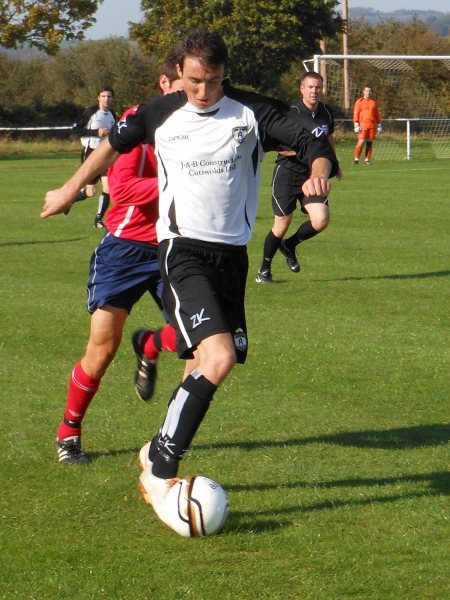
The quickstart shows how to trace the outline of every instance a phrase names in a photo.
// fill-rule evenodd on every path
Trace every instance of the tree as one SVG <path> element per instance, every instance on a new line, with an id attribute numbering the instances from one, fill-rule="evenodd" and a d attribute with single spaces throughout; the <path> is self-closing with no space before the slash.
<path id="1" fill-rule="evenodd" d="M 110 38 L 103 40 L 87 41 L 62 49 L 54 56 L 28 54 L 20 57 L 0 52 L 0 126 L 71 125 L 85 107 L 95 104 L 97 91 L 101 85 L 107 84 L 112 86 L 115 92 L 114 109 L 120 115 L 124 109 L 136 103 L 145 101 L 149 96 L 160 94 L 158 79 L 159 64 L 154 57 L 144 57 L 134 43 L 120 38 Z"/>
<path id="2" fill-rule="evenodd" d="M 101 85 L 111 85 L 115 91 L 114 108 L 118 113 L 137 102 L 143 102 L 151 95 L 159 94 L 160 90 L 157 84 L 158 64 L 154 57 L 144 57 L 135 44 L 127 40 L 118 38 L 109 38 L 104 40 L 86 41 L 61 51 L 53 58 L 47 60 L 49 64 L 46 73 L 48 80 L 46 102 L 50 104 L 68 98 L 77 105 L 83 107 L 96 103 L 96 93 Z"/>
<path id="3" fill-rule="evenodd" d="M 145 17 L 142 24 L 131 24 L 130 37 L 136 40 L 144 53 L 157 52 L 161 58 L 171 45 L 178 42 L 189 30 L 202 25 L 221 34 L 227 43 L 230 51 L 230 74 L 234 83 L 247 86 L 266 93 L 277 93 L 279 78 L 295 60 L 306 57 L 319 50 L 319 41 L 325 36 L 331 37 L 341 30 L 342 21 L 334 9 L 339 4 L 338 0 L 251 0 L 174 0 L 169 3 L 165 0 L 143 0 L 141 4 Z"/>
<path id="4" fill-rule="evenodd" d="M 441 36 L 432 30 L 423 22 L 416 18 L 404 23 L 389 19 L 373 26 L 364 19 L 351 19 L 349 23 L 349 54 L 401 54 L 408 55 L 426 54 L 448 55 L 450 46 L 450 39 Z M 342 53 L 342 36 L 336 36 L 332 39 L 327 40 L 327 53 Z"/>
<path id="5" fill-rule="evenodd" d="M 54 54 L 58 51 L 60 43 L 64 40 L 83 40 L 85 30 L 96 21 L 93 15 L 103 0 L 16 0 L 4 1 L 0 0 L 0 45 L 7 48 L 16 48 L 23 44 L 31 45 L 50 54 Z"/>

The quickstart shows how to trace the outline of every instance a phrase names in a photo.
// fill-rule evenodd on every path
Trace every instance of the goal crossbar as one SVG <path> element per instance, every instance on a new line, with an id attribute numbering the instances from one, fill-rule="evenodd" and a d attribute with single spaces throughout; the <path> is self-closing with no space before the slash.
<path id="1" fill-rule="evenodd" d="M 314 62 L 314 70 L 318 73 L 320 65 L 320 61 L 324 59 L 337 60 L 354 60 L 352 59 L 360 60 L 362 59 L 369 60 L 438 60 L 443 62 L 450 61 L 450 56 L 446 55 L 439 56 L 437 55 L 385 55 L 339 54 L 315 54 L 311 60 L 302 61 L 307 71 L 306 63 L 310 62 Z"/>
<path id="2" fill-rule="evenodd" d="M 377 157 L 390 160 L 418 157 L 450 158 L 450 117 L 448 110 L 450 99 L 450 55 L 402 54 L 315 54 L 311 59 L 302 61 L 305 71 L 313 70 L 323 76 L 324 99 L 333 107 L 341 141 L 354 137 L 352 121 L 354 101 L 361 95 L 361 90 L 366 84 L 374 88 L 376 97 L 380 105 L 384 131 L 383 136 L 377 139 Z"/>

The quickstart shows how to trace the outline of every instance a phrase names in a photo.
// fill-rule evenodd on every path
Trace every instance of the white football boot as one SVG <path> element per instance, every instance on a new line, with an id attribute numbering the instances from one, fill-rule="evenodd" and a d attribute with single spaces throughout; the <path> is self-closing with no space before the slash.
<path id="1" fill-rule="evenodd" d="M 146 503 L 152 506 L 155 512 L 161 521 L 170 528 L 172 528 L 169 524 L 166 516 L 165 507 L 165 502 L 168 492 L 179 479 L 179 478 L 164 479 L 157 477 L 152 474 L 152 466 L 146 466 L 143 470 L 139 478 L 139 487 Z"/>
<path id="2" fill-rule="evenodd" d="M 149 456 L 149 451 L 151 442 L 148 442 L 141 448 L 139 453 L 138 460 L 138 464 L 142 470 L 148 467 L 152 468 L 153 463 L 150 461 Z"/>

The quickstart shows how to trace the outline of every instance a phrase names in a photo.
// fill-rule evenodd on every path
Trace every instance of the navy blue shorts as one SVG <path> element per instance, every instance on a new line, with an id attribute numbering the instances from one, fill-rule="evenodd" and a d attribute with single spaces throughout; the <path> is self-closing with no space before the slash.
<path id="1" fill-rule="evenodd" d="M 158 247 L 150 244 L 118 238 L 107 232 L 95 250 L 91 258 L 87 288 L 88 296 L 87 308 L 91 314 L 98 308 L 108 305 L 119 308 L 124 308 L 130 313 L 133 306 L 143 295 L 147 291 L 151 294 L 158 306 L 162 311 L 162 283 L 157 255 Z"/>

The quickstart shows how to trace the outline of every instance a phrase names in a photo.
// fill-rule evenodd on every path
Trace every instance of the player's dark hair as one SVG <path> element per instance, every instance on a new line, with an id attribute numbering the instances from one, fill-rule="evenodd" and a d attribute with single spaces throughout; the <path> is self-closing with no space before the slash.
<path id="1" fill-rule="evenodd" d="M 159 71 L 159 77 L 165 75 L 169 80 L 170 84 L 179 78 L 178 72 L 176 66 L 181 63 L 182 58 L 182 49 L 180 43 L 170 49 L 167 55 L 164 63 L 161 67 Z"/>
<path id="2" fill-rule="evenodd" d="M 182 52 L 180 65 L 183 69 L 184 59 L 188 56 L 194 58 L 204 65 L 209 66 L 214 66 L 223 65 L 226 69 L 228 62 L 228 50 L 224 41 L 220 35 L 214 32 L 210 32 L 202 28 L 190 32 L 184 41 L 181 45 Z"/>
<path id="3" fill-rule="evenodd" d="M 100 87 L 97 92 L 97 96 L 101 94 L 103 92 L 110 92 L 114 98 L 114 92 L 112 87 L 107 85 L 104 85 Z"/>
<path id="4" fill-rule="evenodd" d="M 320 73 L 313 71 L 308 71 L 303 74 L 303 75 L 300 80 L 300 84 L 302 84 L 305 80 L 309 78 L 316 79 L 320 80 L 323 85 L 323 77 Z"/>

